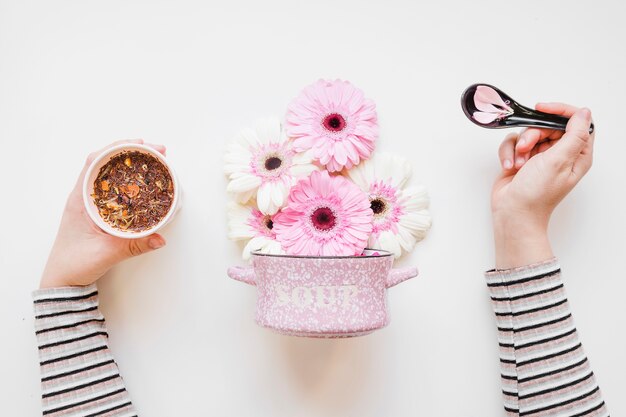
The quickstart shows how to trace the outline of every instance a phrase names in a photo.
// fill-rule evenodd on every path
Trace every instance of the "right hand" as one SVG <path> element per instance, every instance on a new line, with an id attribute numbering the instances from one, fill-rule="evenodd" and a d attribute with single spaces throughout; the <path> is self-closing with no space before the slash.
<path id="1" fill-rule="evenodd" d="M 588 132 L 591 122 L 591 113 L 587 108 L 580 109 L 563 103 L 546 103 L 535 106 L 537 110 L 560 115 L 570 118 L 565 132 L 547 129 L 528 128 L 519 135 L 515 134 L 508 135 L 500 146 L 499 157 L 503 169 L 493 186 L 492 197 L 492 210 L 496 243 L 496 263 L 498 268 L 516 266 L 541 261 L 552 255 L 547 238 L 548 223 L 553 210 L 589 170 L 592 164 L 593 147 L 595 135 Z"/>

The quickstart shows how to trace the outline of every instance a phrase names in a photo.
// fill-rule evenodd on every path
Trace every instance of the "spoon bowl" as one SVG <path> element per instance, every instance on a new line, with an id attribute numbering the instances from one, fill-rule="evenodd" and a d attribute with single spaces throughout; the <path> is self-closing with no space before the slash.
<path id="1" fill-rule="evenodd" d="M 498 88 L 488 84 L 479 83 L 472 85 L 465 90 L 461 97 L 461 106 L 467 118 L 478 126 L 494 129 L 520 127 L 537 127 L 565 131 L 569 118 L 535 110 L 520 104 Z M 591 124 L 589 133 L 593 133 L 595 125 Z"/>

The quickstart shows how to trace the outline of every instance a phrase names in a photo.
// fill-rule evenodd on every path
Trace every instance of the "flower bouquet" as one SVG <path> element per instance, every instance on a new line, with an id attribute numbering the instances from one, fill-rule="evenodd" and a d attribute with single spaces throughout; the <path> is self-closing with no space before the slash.
<path id="1" fill-rule="evenodd" d="M 284 125 L 277 119 L 259 120 L 254 129 L 241 130 L 227 148 L 224 170 L 228 178 L 227 191 L 235 197 L 228 207 L 229 239 L 245 242 L 243 259 L 253 258 L 253 268 L 230 268 L 229 276 L 257 286 L 259 290 L 257 321 L 261 324 L 289 334 L 312 336 L 343 336 L 367 333 L 387 323 L 385 289 L 417 274 L 415 268 L 391 270 L 393 259 L 413 250 L 415 244 L 424 238 L 431 225 L 426 189 L 420 185 L 410 186 L 411 166 L 402 156 L 374 152 L 379 133 L 375 103 L 349 82 L 320 80 L 306 88 L 289 104 Z"/>

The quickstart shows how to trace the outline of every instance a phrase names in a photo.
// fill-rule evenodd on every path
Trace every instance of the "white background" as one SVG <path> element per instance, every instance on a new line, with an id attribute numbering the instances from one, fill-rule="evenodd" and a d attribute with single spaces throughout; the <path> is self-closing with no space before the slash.
<path id="1" fill-rule="evenodd" d="M 502 416 L 495 326 L 482 273 L 493 265 L 489 202 L 490 185 L 499 168 L 495 152 L 505 132 L 480 129 L 464 118 L 458 103 L 464 87 L 477 81 L 491 82 L 529 106 L 540 100 L 559 100 L 592 108 L 597 128 L 595 167 L 556 212 L 551 230 L 554 249 L 561 261 L 577 325 L 613 416 L 625 415 L 624 269 L 626 224 L 624 101 L 626 94 L 626 3 L 619 1 L 428 1 L 210 1 L 107 1 L 0 1 L 0 262 L 0 341 L 0 402 L 3 416 L 36 416 L 39 412 L 39 382 L 30 293 L 37 285 L 68 193 L 88 153 L 116 139 L 141 137 L 165 145 L 185 190 L 184 208 L 165 233 L 169 246 L 149 255 L 122 264 L 100 281 L 102 309 L 108 320 L 111 345 L 140 416 L 425 416 Z M 226 267 L 240 263 L 238 246 L 226 240 L 225 184 L 220 165 L 225 144 L 240 127 L 251 125 L 258 116 L 282 116 L 289 101 L 304 87 L 320 77 L 349 79 L 377 103 L 381 129 L 379 149 L 404 153 L 414 166 L 415 176 L 429 187 L 434 224 L 429 237 L 400 264 L 418 264 L 421 276 L 389 291 L 392 324 L 370 336 L 346 340 L 307 340 L 276 335 L 253 324 L 255 289 L 226 278 Z"/>

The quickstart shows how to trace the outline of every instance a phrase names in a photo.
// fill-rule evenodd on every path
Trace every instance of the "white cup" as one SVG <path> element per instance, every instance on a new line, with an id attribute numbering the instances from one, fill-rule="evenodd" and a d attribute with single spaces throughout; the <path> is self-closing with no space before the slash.
<path id="1" fill-rule="evenodd" d="M 83 183 L 83 200 L 86 211 L 93 222 L 105 232 L 111 235 L 122 238 L 135 239 L 144 237 L 154 233 L 170 222 L 180 207 L 181 192 L 179 184 L 175 173 L 162 154 L 154 149 L 146 145 L 127 143 L 129 144 L 121 144 L 108 149 L 96 157 L 86 171 Z M 102 167 L 109 162 L 111 158 L 123 152 L 136 151 L 150 155 L 158 159 L 167 169 L 172 179 L 173 183 L 174 196 L 170 209 L 159 223 L 149 229 L 139 232 L 130 230 L 126 231 L 115 228 L 103 220 L 95 203 L 92 196 L 94 189 L 94 183 Z"/>

